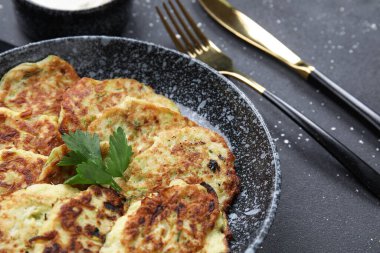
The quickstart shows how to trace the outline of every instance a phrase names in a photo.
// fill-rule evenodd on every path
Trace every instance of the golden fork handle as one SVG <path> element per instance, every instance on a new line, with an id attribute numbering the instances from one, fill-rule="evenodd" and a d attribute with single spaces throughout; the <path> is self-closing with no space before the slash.
<path id="1" fill-rule="evenodd" d="M 263 94 L 264 93 L 266 89 L 255 81 L 246 75 L 236 70 L 232 71 L 219 71 L 222 75 L 229 76 L 234 78 L 246 84 L 261 94 Z"/>

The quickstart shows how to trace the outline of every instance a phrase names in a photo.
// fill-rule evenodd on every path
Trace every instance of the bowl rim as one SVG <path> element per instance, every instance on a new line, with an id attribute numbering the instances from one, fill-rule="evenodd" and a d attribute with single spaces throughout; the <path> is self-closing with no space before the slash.
<path id="1" fill-rule="evenodd" d="M 108 2 L 104 4 L 90 8 L 86 9 L 70 10 L 66 10 L 50 8 L 36 3 L 29 0 L 15 0 L 13 1 L 18 1 L 22 3 L 37 9 L 40 11 L 42 11 L 53 14 L 57 16 L 76 15 L 85 15 L 95 13 L 104 9 L 106 9 L 118 2 L 131 1 L 129 0 L 111 0 Z"/>
<path id="2" fill-rule="evenodd" d="M 135 43 L 158 48 L 159 50 L 167 51 L 180 57 L 188 59 L 208 70 L 210 72 L 216 75 L 238 93 L 240 97 L 244 100 L 258 118 L 261 127 L 262 127 L 269 142 L 273 157 L 274 170 L 274 188 L 271 197 L 271 202 L 267 209 L 267 214 L 258 232 L 256 237 L 252 239 L 244 253 L 254 253 L 256 250 L 262 243 L 268 233 L 270 228 L 273 223 L 279 202 L 281 193 L 281 178 L 280 159 L 273 139 L 263 118 L 253 103 L 242 90 L 239 89 L 234 83 L 214 69 L 201 61 L 193 58 L 188 55 L 172 49 L 154 43 L 131 38 L 111 36 L 74 36 L 57 38 L 35 42 L 11 49 L 0 54 L 0 58 L 5 55 L 13 53 L 17 51 L 27 50 L 30 47 L 41 45 L 48 43 L 58 43 L 63 42 L 66 40 L 107 40 L 107 42 L 112 41 L 123 41 L 129 43 Z M 28 0 L 21 0 L 26 1 Z"/>

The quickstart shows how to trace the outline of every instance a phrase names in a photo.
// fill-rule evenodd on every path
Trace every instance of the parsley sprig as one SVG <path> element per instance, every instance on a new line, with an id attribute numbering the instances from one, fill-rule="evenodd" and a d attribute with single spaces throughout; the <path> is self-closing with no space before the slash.
<path id="1" fill-rule="evenodd" d="M 107 156 L 104 161 L 101 154 L 99 136 L 96 134 L 91 134 L 87 132 L 79 131 L 63 135 L 62 138 L 65 143 L 70 150 L 70 152 L 64 156 L 58 164 L 58 166 L 76 166 L 76 170 L 77 174 L 65 181 L 65 184 L 92 184 L 109 185 L 117 191 L 121 191 L 120 187 L 114 180 L 115 177 L 122 177 L 130 162 L 131 157 L 133 153 L 131 146 L 128 145 L 125 133 L 123 129 L 120 127 L 110 136 L 109 140 L 110 148 Z"/>

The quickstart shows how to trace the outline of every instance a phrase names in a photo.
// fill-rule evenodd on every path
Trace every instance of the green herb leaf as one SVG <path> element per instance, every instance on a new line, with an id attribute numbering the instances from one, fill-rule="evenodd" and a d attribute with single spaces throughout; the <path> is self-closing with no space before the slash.
<path id="1" fill-rule="evenodd" d="M 112 180 L 112 176 L 105 171 L 103 166 L 98 166 L 100 165 L 93 161 L 87 161 L 89 162 L 83 163 L 78 165 L 76 170 L 78 174 L 79 174 L 83 177 L 96 184 L 109 184 Z"/>
<path id="2" fill-rule="evenodd" d="M 81 131 L 75 131 L 77 132 L 66 134 L 64 134 L 62 138 L 65 143 L 70 150 L 84 157 L 88 160 L 101 158 L 101 155 L 99 142 L 99 138 L 97 134 L 91 135 L 90 133 Z"/>
<path id="3" fill-rule="evenodd" d="M 123 174 L 130 162 L 130 159 L 133 153 L 131 146 L 129 146 L 126 139 L 126 135 L 124 131 L 120 126 L 117 129 L 110 138 L 110 148 L 109 153 L 105 161 L 106 167 L 106 171 L 110 174 L 115 177 L 123 177 Z"/>
<path id="4" fill-rule="evenodd" d="M 87 158 L 79 153 L 72 151 L 69 152 L 69 153 L 65 155 L 57 165 L 60 166 L 72 166 L 80 164 L 87 161 Z"/>
<path id="5" fill-rule="evenodd" d="M 77 184 L 96 184 L 96 182 L 89 179 L 87 179 L 80 174 L 76 174 L 76 175 L 68 179 L 63 183 L 68 184 L 74 185 Z"/>
<path id="6" fill-rule="evenodd" d="M 128 146 L 125 133 L 122 128 L 119 127 L 110 137 L 110 151 L 104 162 L 101 155 L 99 138 L 97 134 L 92 135 L 89 133 L 81 131 L 77 131 L 74 133 L 65 134 L 62 138 L 71 151 L 59 162 L 58 166 L 76 166 L 76 170 L 77 174 L 65 181 L 66 184 L 94 184 L 109 185 L 113 188 L 118 191 L 122 190 L 119 185 L 115 182 L 114 177 L 123 177 L 124 172 L 130 163 L 130 159 L 133 153 L 131 146 Z"/>

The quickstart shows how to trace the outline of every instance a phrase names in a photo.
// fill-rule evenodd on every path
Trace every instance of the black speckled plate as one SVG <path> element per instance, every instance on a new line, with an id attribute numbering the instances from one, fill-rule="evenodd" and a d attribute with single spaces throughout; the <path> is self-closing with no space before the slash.
<path id="1" fill-rule="evenodd" d="M 100 79 L 122 77 L 129 77 L 151 85 L 157 92 L 163 94 L 172 99 L 181 106 L 183 113 L 203 125 L 208 126 L 219 132 L 227 138 L 236 158 L 236 170 L 241 179 L 241 192 L 235 201 L 228 215 L 233 237 L 230 245 L 232 252 L 254 252 L 261 243 L 273 221 L 280 193 L 280 175 L 279 160 L 274 145 L 264 121 L 250 100 L 231 82 L 204 64 L 171 50 L 148 43 L 129 39 L 106 37 L 70 37 L 31 44 L 5 52 L 0 55 L 0 76 L 12 67 L 23 62 L 37 61 L 52 53 L 67 60 L 73 65 L 80 75 Z"/>

